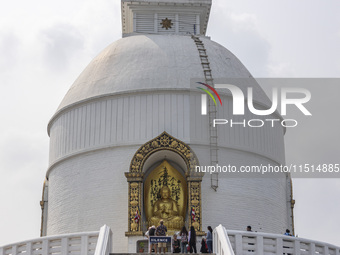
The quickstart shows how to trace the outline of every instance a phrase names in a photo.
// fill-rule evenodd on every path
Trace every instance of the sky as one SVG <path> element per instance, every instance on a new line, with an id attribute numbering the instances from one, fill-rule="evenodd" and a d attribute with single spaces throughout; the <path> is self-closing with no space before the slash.
<path id="1" fill-rule="evenodd" d="M 49 139 L 47 133 L 47 124 L 70 86 L 87 64 L 108 45 L 121 37 L 120 1 L 116 0 L 81 0 L 65 1 L 20 0 L 3 2 L 0 11 L 0 83 L 1 89 L 0 112 L 1 119 L 0 134 L 0 245 L 39 237 L 40 233 L 41 209 L 39 204 L 42 194 L 42 187 L 48 164 Z M 336 0 L 256 0 L 213 0 L 207 35 L 234 53 L 255 77 L 289 78 L 340 78 L 340 2 Z M 304 122 L 300 129 L 288 131 L 285 136 L 286 154 L 286 162 L 321 163 L 339 163 L 339 120 L 331 116 L 338 116 L 339 103 L 336 96 L 340 90 L 334 84 L 312 88 L 313 100 L 322 108 L 315 109 L 316 115 L 308 121 Z M 301 237 L 322 241 L 340 246 L 339 232 L 340 226 L 340 178 L 294 178 L 295 220 L 295 232 Z M 333 109 L 326 120 L 322 112 L 330 105 Z"/>

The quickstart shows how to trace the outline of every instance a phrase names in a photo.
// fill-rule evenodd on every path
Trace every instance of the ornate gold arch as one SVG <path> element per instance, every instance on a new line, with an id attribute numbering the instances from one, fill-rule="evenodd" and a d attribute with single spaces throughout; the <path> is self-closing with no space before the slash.
<path id="1" fill-rule="evenodd" d="M 142 186 L 144 177 L 143 168 L 144 164 L 149 157 L 154 153 L 161 150 L 169 150 L 178 154 L 184 161 L 187 167 L 185 176 L 188 184 L 188 219 L 191 219 L 191 209 L 195 209 L 195 222 L 189 221 L 189 228 L 192 224 L 197 229 L 198 233 L 202 232 L 201 201 L 201 183 L 204 173 L 197 173 L 194 168 L 200 164 L 196 155 L 187 144 L 173 137 L 166 132 L 163 133 L 141 146 L 134 155 L 131 161 L 129 172 L 126 172 L 125 175 L 129 184 L 128 227 L 128 231 L 126 232 L 126 236 L 138 236 L 143 235 L 141 222 L 143 210 L 141 210 L 142 206 Z M 141 219 L 136 223 L 135 218 L 138 210 Z"/>

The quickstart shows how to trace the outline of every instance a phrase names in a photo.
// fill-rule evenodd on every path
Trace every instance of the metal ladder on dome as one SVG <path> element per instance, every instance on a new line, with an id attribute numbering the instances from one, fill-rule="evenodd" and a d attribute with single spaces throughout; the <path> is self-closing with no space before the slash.
<path id="1" fill-rule="evenodd" d="M 218 149 L 217 138 L 218 140 L 217 132 L 217 128 L 213 128 L 213 120 L 216 119 L 216 113 L 217 113 L 215 104 L 212 100 L 208 100 L 208 107 L 209 125 L 210 147 L 210 158 L 211 166 L 216 166 L 218 163 Z M 204 44 L 198 36 L 192 35 L 192 38 L 196 44 L 204 74 L 205 78 L 205 83 L 213 87 L 214 87 L 214 82 L 210 65 Z M 211 187 L 217 192 L 218 184 L 218 174 L 219 173 L 215 172 L 210 175 L 211 177 Z"/>

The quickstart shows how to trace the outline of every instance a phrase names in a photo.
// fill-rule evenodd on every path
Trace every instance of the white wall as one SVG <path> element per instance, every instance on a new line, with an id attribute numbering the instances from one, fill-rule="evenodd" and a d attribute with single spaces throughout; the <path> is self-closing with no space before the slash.
<path id="1" fill-rule="evenodd" d="M 239 175 L 239 177 L 225 173 L 220 172 L 217 193 L 211 187 L 211 178 L 210 174 L 205 174 L 202 182 L 203 216 L 203 230 L 206 231 L 208 226 L 216 227 L 220 224 L 229 229 L 246 230 L 246 226 L 251 225 L 254 231 L 273 233 L 281 233 L 291 226 L 289 221 L 290 213 L 288 205 L 286 178 L 286 174 L 280 174 L 273 176 L 266 175 L 261 177 L 253 178 L 246 175 Z M 224 149 L 219 148 L 219 165 L 233 165 L 238 167 L 242 165 L 257 165 L 258 163 L 276 165 L 277 163 L 257 155 L 236 150 Z M 210 154 L 206 148 L 192 146 L 192 149 L 199 155 L 201 165 L 209 164 L 208 160 L 202 160 L 203 155 Z"/>
<path id="2" fill-rule="evenodd" d="M 208 123 L 200 114 L 200 94 L 195 95 L 194 101 L 190 101 L 188 91 L 172 91 L 150 91 L 143 93 L 124 94 L 90 100 L 60 113 L 50 124 L 50 167 L 47 174 L 49 181 L 47 235 L 96 230 L 105 224 L 112 228 L 114 244 L 113 252 L 126 252 L 128 244 L 125 234 L 127 230 L 128 186 L 124 173 L 129 171 L 130 162 L 137 149 L 143 144 L 165 131 L 176 138 L 188 143 L 197 155 L 201 165 L 209 165 L 209 148 Z M 285 177 L 260 179 L 242 178 L 230 178 L 226 175 L 220 174 L 218 191 L 214 192 L 210 187 L 210 177 L 207 173 L 203 180 L 202 187 L 203 211 L 203 226 L 205 230 L 208 225 L 216 226 L 223 223 L 228 229 L 242 230 L 248 225 L 252 225 L 255 230 L 278 233 L 289 227 L 289 208 L 287 208 L 287 182 Z M 235 128 L 219 127 L 219 165 L 251 165 L 260 163 L 282 164 L 284 159 L 283 128 L 278 126 L 274 128 L 260 129 L 239 127 Z M 223 96 L 224 109 L 219 109 L 219 115 L 226 118 L 231 118 L 231 97 Z M 253 118 L 247 111 L 245 118 Z"/>
<path id="3" fill-rule="evenodd" d="M 60 163 L 50 172 L 49 179 L 49 199 L 47 231 L 47 235 L 98 230 L 102 226 L 106 224 L 112 228 L 114 244 L 121 244 L 113 246 L 113 252 L 124 252 L 127 245 L 127 238 L 125 238 L 125 231 L 127 231 L 128 191 L 128 184 L 124 175 L 128 170 L 129 162 L 137 147 L 121 147 L 119 148 L 96 151 L 74 157 Z"/>
<path id="4" fill-rule="evenodd" d="M 201 107 L 200 94 L 195 95 L 195 99 L 190 101 L 188 91 L 151 91 L 147 93 L 137 93 L 118 95 L 92 101 L 73 108 L 60 114 L 51 124 L 50 135 L 50 165 L 67 156 L 93 149 L 124 145 L 141 145 L 165 131 L 177 138 L 186 142 L 202 144 L 209 144 L 208 119 L 202 117 L 199 112 Z M 229 128 L 225 126 L 219 127 L 219 146 L 255 152 L 284 164 L 284 153 L 283 128 L 278 126 L 271 128 L 268 123 L 267 128 Z M 230 97 L 222 96 L 224 108 L 218 108 L 218 118 L 232 119 L 232 102 Z M 245 119 L 255 118 L 250 113 L 246 112 Z M 256 116 L 256 120 L 265 118 Z M 278 118 L 276 115 L 268 118 Z M 191 101 L 195 105 L 190 105 Z"/>
<path id="5" fill-rule="evenodd" d="M 114 252 L 126 252 L 127 242 L 125 235 L 127 228 L 128 186 L 124 173 L 128 171 L 131 158 L 138 148 L 137 146 L 100 150 L 73 157 L 55 166 L 49 177 L 49 198 L 47 235 L 52 235 L 75 232 L 92 231 L 105 224 L 113 228 L 113 240 L 121 245 L 113 246 Z M 202 181 L 203 231 L 208 225 L 215 226 L 222 224 L 231 229 L 244 230 L 245 226 L 252 225 L 254 230 L 273 233 L 281 233 L 288 225 L 288 213 L 286 205 L 286 178 L 229 178 L 221 173 L 219 180 L 219 187 L 217 193 L 210 188 L 210 177 L 207 173 Z M 226 156 L 222 158 L 220 164 L 251 164 L 260 160 L 264 163 L 269 161 L 237 151 L 223 150 L 220 152 Z M 206 148 L 198 148 L 192 147 L 199 158 L 203 159 L 208 152 Z M 205 164 L 207 160 L 201 160 L 200 164 Z"/>

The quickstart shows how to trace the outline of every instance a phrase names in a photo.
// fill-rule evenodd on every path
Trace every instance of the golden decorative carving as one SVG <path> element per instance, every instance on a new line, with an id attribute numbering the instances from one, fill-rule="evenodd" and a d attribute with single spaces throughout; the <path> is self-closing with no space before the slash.
<path id="1" fill-rule="evenodd" d="M 161 135 L 152 140 L 140 147 L 134 156 L 131 162 L 130 167 L 130 172 L 142 172 L 142 167 L 146 159 L 153 153 L 159 150 L 165 149 L 173 151 L 177 153 L 182 157 L 185 162 L 187 166 L 187 171 L 192 173 L 190 175 L 195 173 L 195 166 L 199 164 L 195 153 L 191 150 L 189 146 L 182 142 L 176 139 L 165 132 L 164 131 Z M 202 178 L 203 175 L 199 176 Z"/>
<path id="2" fill-rule="evenodd" d="M 202 229 L 201 209 L 201 182 L 199 181 L 193 181 L 189 182 L 189 206 L 190 210 L 188 210 L 190 219 L 189 223 L 190 227 L 192 224 L 196 230 L 198 235 L 203 234 Z M 191 213 L 192 210 L 196 211 L 195 212 L 195 221 L 192 220 Z"/>
<path id="3" fill-rule="evenodd" d="M 200 226 L 198 222 L 194 222 L 193 221 L 192 226 L 194 226 L 195 230 L 198 231 L 199 231 L 199 228 Z"/>
<path id="4" fill-rule="evenodd" d="M 200 164 L 195 154 L 188 145 L 164 132 L 162 134 L 141 146 L 137 151 L 131 161 L 129 172 L 125 173 L 126 178 L 129 183 L 129 208 L 128 223 L 129 229 L 125 236 L 138 236 L 142 235 L 142 228 L 141 224 L 142 214 L 146 214 L 144 218 L 148 221 L 150 219 L 155 221 L 159 219 L 161 215 L 160 208 L 165 207 L 171 216 L 167 226 L 169 229 L 172 227 L 177 229 L 180 224 L 183 224 L 186 215 L 190 219 L 191 208 L 195 208 L 196 220 L 194 223 L 189 220 L 189 228 L 192 224 L 198 231 L 198 235 L 203 234 L 202 230 L 201 207 L 201 181 L 204 174 L 195 172 L 195 167 Z M 177 200 L 172 196 L 173 190 L 170 186 L 171 200 L 168 198 L 164 200 L 159 193 L 158 201 L 154 199 L 151 207 L 149 194 L 144 193 L 144 210 L 139 210 L 139 208 L 143 209 L 141 200 L 143 177 L 143 167 L 146 160 L 154 153 L 161 150 L 169 150 L 178 154 L 184 161 L 186 165 L 186 169 L 185 178 L 176 170 L 172 172 L 177 174 L 182 177 L 181 181 L 183 184 L 183 200 Z M 140 215 L 140 219 L 137 223 L 134 219 L 138 208 Z M 144 184 L 145 187 L 150 187 L 148 183 L 149 175 Z M 166 168 L 170 169 L 172 167 L 168 162 Z M 188 209 L 186 209 L 187 200 L 188 198 Z M 172 200 L 177 201 L 176 206 Z M 157 191 L 164 185 L 160 185 Z M 145 193 L 149 188 L 145 189 Z M 178 210 L 178 216 L 176 212 Z"/>
<path id="5" fill-rule="evenodd" d="M 185 179 L 167 160 L 163 160 L 163 162 L 152 171 L 144 183 L 144 209 L 149 226 L 158 225 L 160 220 L 163 219 L 165 225 L 170 230 L 180 230 L 184 224 L 184 220 L 186 211 L 187 197 L 187 184 Z"/>
<path id="6" fill-rule="evenodd" d="M 134 189 L 138 187 L 138 183 L 134 182 L 135 183 L 131 183 L 131 188 L 135 188 Z"/>
<path id="7" fill-rule="evenodd" d="M 133 231 L 135 232 L 130 231 L 129 232 L 125 232 L 125 236 L 128 236 L 126 237 L 131 236 L 143 236 L 143 232 L 141 231 Z"/>
<path id="8" fill-rule="evenodd" d="M 138 230 L 138 224 L 136 222 L 132 221 L 131 226 L 131 231 L 133 231 L 133 232 Z"/>
<path id="9" fill-rule="evenodd" d="M 191 201 L 191 203 L 193 206 L 197 206 L 199 204 L 199 200 L 195 199 Z"/>
<path id="10" fill-rule="evenodd" d="M 130 182 L 129 185 L 129 231 L 134 232 L 141 231 L 141 223 L 140 225 L 141 220 L 135 220 L 135 216 L 137 212 L 140 214 L 141 200 L 141 182 Z M 127 173 L 126 176 L 130 176 Z"/>
<path id="11" fill-rule="evenodd" d="M 172 21 L 173 20 L 169 20 L 167 17 L 166 19 L 162 19 L 162 23 L 161 21 L 160 26 L 161 24 L 163 29 L 164 27 L 167 31 L 170 27 L 171 29 L 173 24 Z"/>
<path id="12" fill-rule="evenodd" d="M 130 205 L 134 207 L 138 205 L 138 201 L 132 201 L 131 200 Z"/>
<path id="13" fill-rule="evenodd" d="M 141 182 L 143 179 L 143 173 L 134 173 L 136 172 L 132 173 L 128 172 L 126 173 L 125 174 L 125 175 L 128 180 L 128 182 Z"/>

